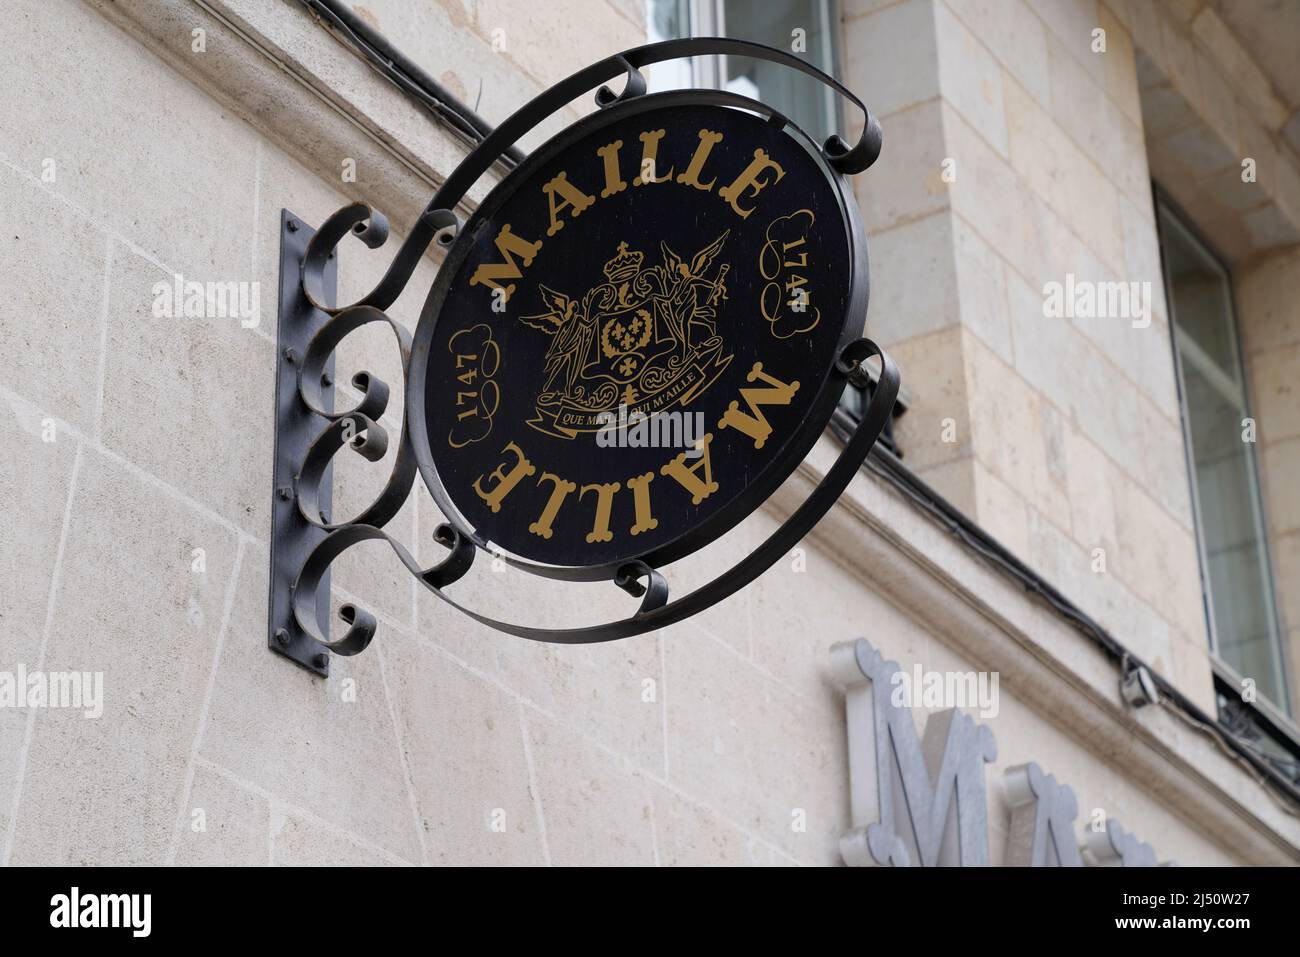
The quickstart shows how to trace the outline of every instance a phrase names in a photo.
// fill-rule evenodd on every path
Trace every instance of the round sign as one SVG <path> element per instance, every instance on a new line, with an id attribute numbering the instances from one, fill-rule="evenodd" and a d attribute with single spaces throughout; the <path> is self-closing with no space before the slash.
<path id="1" fill-rule="evenodd" d="M 445 514 L 482 544 L 541 573 L 568 578 L 598 577 L 634 558 L 658 568 L 699 548 L 739 522 L 787 478 L 824 429 L 844 385 L 834 363 L 843 345 L 859 333 L 866 310 L 866 260 L 850 192 L 807 137 L 758 103 L 720 92 L 688 91 L 633 98 L 580 121 L 535 151 L 494 189 L 462 229 L 429 295 L 414 339 L 406 412 L 422 476 Z"/>

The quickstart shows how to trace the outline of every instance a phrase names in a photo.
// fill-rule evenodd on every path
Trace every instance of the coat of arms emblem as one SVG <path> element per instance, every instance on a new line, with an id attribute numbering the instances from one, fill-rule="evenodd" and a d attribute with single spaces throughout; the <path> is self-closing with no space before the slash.
<path id="1" fill-rule="evenodd" d="M 643 269 L 644 255 L 623 242 L 603 267 L 604 281 L 575 297 L 538 284 L 545 312 L 521 317 L 524 323 L 552 337 L 545 354 L 542 384 L 535 401 L 536 416 L 528 424 L 546 434 L 572 439 L 580 432 L 598 432 L 614 413 L 649 416 L 690 402 L 712 384 L 732 360 L 717 327 L 717 308 L 726 298 L 726 263 L 713 267 L 729 235 L 727 230 L 688 260 L 660 242 L 662 263 Z"/>

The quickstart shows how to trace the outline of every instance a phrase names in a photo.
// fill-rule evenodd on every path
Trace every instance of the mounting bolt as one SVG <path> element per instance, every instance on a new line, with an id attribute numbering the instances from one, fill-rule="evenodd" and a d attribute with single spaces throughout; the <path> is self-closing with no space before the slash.
<path id="1" fill-rule="evenodd" d="M 287 629 L 281 628 L 276 630 L 274 637 L 277 643 L 282 647 L 287 647 L 290 643 L 291 637 Z"/>
<path id="2" fill-rule="evenodd" d="M 329 657 L 327 653 L 319 653 L 313 657 L 313 664 L 318 668 L 324 669 L 328 665 Z"/>
<path id="3" fill-rule="evenodd" d="M 334 380 L 331 374 L 327 371 L 322 373 L 321 381 L 322 386 L 327 387 L 331 386 Z"/>
<path id="4" fill-rule="evenodd" d="M 277 494 L 282 501 L 288 501 L 292 499 L 293 495 L 293 490 L 287 486 L 278 487 Z"/>
<path id="5" fill-rule="evenodd" d="M 295 219 L 291 218 L 286 221 L 286 227 L 289 232 L 296 232 L 299 228 L 299 224 Z"/>
<path id="6" fill-rule="evenodd" d="M 285 359 L 291 364 L 295 362 L 297 357 L 294 349 L 288 346 L 283 353 Z"/>

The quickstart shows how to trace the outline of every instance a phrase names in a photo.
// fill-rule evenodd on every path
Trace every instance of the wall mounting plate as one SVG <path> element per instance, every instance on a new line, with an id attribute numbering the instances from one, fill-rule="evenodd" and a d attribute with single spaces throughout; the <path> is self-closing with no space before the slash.
<path id="1" fill-rule="evenodd" d="M 330 317 L 312 306 L 303 294 L 302 265 L 308 242 L 316 232 L 288 210 L 282 210 L 279 291 L 277 320 L 276 419 L 274 450 L 270 544 L 269 647 L 318 675 L 328 676 L 330 655 L 325 647 L 302 631 L 295 620 L 291 604 L 292 586 L 303 562 L 327 533 L 307 522 L 299 512 L 296 489 L 296 472 L 314 438 L 329 424 L 329 420 L 311 411 L 299 398 L 299 371 L 311 338 Z M 317 595 L 317 620 L 323 634 L 328 635 L 329 609 L 328 572 Z M 337 283 L 337 259 L 330 260 L 323 274 L 324 288 L 333 302 Z M 332 505 L 329 478 L 321 483 L 320 504 L 327 516 Z M 325 408 L 333 408 L 334 386 L 324 386 Z M 332 379 L 335 361 L 331 358 L 327 368 Z"/>

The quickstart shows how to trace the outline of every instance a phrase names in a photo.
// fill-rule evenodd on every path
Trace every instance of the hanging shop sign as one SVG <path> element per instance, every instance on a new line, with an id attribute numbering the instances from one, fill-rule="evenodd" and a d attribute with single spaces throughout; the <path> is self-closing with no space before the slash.
<path id="1" fill-rule="evenodd" d="M 685 92 L 635 98 L 592 116 L 532 155 L 478 208 L 440 274 L 417 332 L 411 369 L 412 436 L 422 475 L 442 507 L 480 540 L 518 558 L 608 577 L 632 559 L 658 568 L 706 544 L 749 513 L 786 477 L 820 435 L 845 385 L 835 362 L 861 324 L 866 302 L 864 249 L 843 181 L 812 144 L 765 117 L 741 110 L 712 93 Z"/>
<path id="2" fill-rule="evenodd" d="M 866 170 L 880 151 L 880 127 L 846 88 L 789 53 L 736 40 L 694 39 L 648 45 L 595 64 L 549 90 L 489 134 L 439 189 L 375 291 L 348 307 L 331 304 L 335 246 L 349 233 L 376 247 L 388 233 L 383 217 L 361 203 L 343 208 L 314 233 L 286 213 L 280 325 L 282 351 L 272 572 L 271 647 L 323 673 L 330 652 L 356 654 L 374 635 L 374 619 L 354 605 L 342 608 L 345 635 L 331 639 L 320 626 L 330 561 L 360 540 L 384 539 L 424 586 L 474 619 L 523 638 L 567 642 L 609 641 L 680 621 L 744 587 L 808 532 L 856 472 L 893 410 L 900 377 L 891 360 L 859 334 L 867 312 L 867 248 L 847 176 Z M 648 93 L 641 66 L 697 54 L 766 59 L 814 77 L 861 110 L 862 138 L 852 147 L 836 136 L 819 146 L 790 119 L 755 100 L 715 89 Z M 751 513 L 791 474 L 822 434 L 847 383 L 866 383 L 865 359 L 881 362 L 866 411 L 839 459 L 810 497 L 766 543 L 712 581 L 671 602 L 661 568 L 708 545 Z M 392 439 L 379 422 L 389 404 L 389 386 L 368 372 L 353 378 L 362 400 L 345 410 L 333 409 L 331 355 L 344 336 L 370 322 L 387 325 L 396 337 L 406 377 L 405 415 L 391 479 L 375 503 L 347 522 L 330 522 L 327 495 L 330 461 L 345 445 L 373 460 L 383 457 Z M 546 629 L 488 618 L 458 603 L 449 587 L 467 573 L 478 550 L 539 576 L 572 581 L 610 580 L 640 601 L 625 619 L 580 628 Z M 524 134 L 579 95 L 621 75 L 622 93 L 599 87 L 596 111 L 547 141 L 501 179 L 463 225 L 455 212 L 470 187 Z M 435 535 L 447 555 L 426 569 L 382 529 L 401 506 L 417 473 L 447 519 Z M 384 313 L 431 242 L 447 251 L 413 336 Z"/>
<path id="3" fill-rule="evenodd" d="M 923 736 L 918 736 L 911 708 L 899 703 L 895 692 L 902 670 L 896 662 L 886 660 L 866 639 L 834 645 L 831 651 L 831 672 L 844 691 L 849 752 L 851 827 L 840 839 L 841 858 L 850 866 L 989 866 L 987 797 L 984 765 L 997 759 L 993 731 L 952 707 L 929 715 Z M 1032 762 L 1006 769 L 1002 790 L 1011 809 L 1004 859 L 1007 866 L 1157 866 L 1156 851 L 1104 813 L 1094 814 L 1086 825 L 1077 825 L 1078 803 L 1072 790 Z"/>

